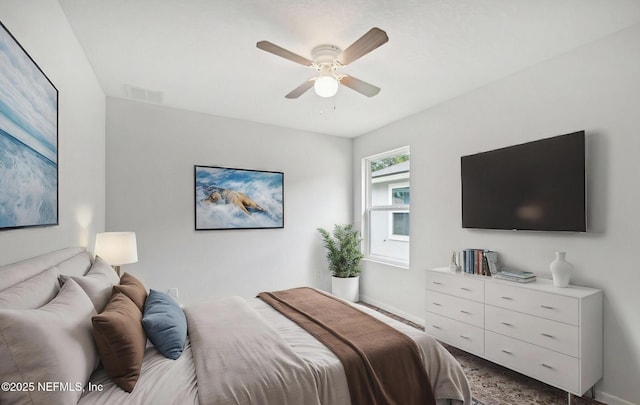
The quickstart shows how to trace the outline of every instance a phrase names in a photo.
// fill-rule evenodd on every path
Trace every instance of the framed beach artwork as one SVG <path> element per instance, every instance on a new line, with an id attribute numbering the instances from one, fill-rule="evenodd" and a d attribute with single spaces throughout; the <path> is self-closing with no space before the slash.
<path id="1" fill-rule="evenodd" d="M 195 165 L 194 170 L 195 208 L 195 230 L 206 230 L 284 228 L 284 173 L 278 172 Z"/>
<path id="2" fill-rule="evenodd" d="M 47 226 L 58 225 L 58 91 L 52 83 L 2 23 L 0 23 L 0 230 L 39 226 Z"/>

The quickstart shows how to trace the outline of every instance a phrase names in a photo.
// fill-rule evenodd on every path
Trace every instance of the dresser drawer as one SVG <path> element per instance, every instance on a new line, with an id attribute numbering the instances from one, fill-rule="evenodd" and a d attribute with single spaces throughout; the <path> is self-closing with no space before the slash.
<path id="1" fill-rule="evenodd" d="M 579 360 L 562 354 L 492 332 L 485 331 L 485 358 L 552 385 L 579 395 L 584 393 L 578 393 Z"/>
<path id="2" fill-rule="evenodd" d="M 485 329 L 491 331 L 531 343 L 574 357 L 579 357 L 579 327 L 559 322 L 537 317 L 492 306 L 486 304 L 485 309 Z"/>
<path id="3" fill-rule="evenodd" d="M 526 288 L 494 282 L 487 282 L 485 288 L 486 304 L 541 317 L 573 325 L 579 326 L 579 302 L 577 298 L 553 294 L 535 290 L 530 288 Z"/>
<path id="4" fill-rule="evenodd" d="M 466 351 L 477 355 L 482 356 L 484 352 L 484 329 L 472 326 L 452 319 L 428 312 L 426 314 L 425 331 L 436 338 L 444 342 L 452 345 Z"/>
<path id="5" fill-rule="evenodd" d="M 482 303 L 432 291 L 427 291 L 426 298 L 426 309 L 427 311 L 468 323 L 481 328 L 484 327 L 484 306 Z"/>
<path id="6" fill-rule="evenodd" d="M 444 272 L 428 271 L 426 274 L 426 289 L 443 293 L 480 302 L 484 302 L 484 280 L 470 276 L 466 276 L 454 273 L 448 274 Z"/>

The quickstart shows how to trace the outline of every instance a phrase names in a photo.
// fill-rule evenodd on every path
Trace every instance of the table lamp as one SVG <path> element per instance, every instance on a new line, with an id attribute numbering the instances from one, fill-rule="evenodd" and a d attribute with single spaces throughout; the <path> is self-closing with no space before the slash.
<path id="1" fill-rule="evenodd" d="M 105 232 L 96 234 L 96 239 L 94 252 L 108 263 L 112 265 L 119 277 L 120 275 L 120 265 L 134 263 L 138 261 L 136 237 L 135 232 Z"/>

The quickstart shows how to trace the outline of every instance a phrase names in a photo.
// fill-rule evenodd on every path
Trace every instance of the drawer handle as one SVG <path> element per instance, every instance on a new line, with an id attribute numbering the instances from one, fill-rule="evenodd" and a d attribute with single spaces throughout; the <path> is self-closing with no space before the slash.
<path id="1" fill-rule="evenodd" d="M 503 296 L 500 298 L 507 300 L 513 300 L 513 298 L 505 296 Z"/>
<path id="2" fill-rule="evenodd" d="M 432 282 L 433 284 L 438 285 L 442 285 L 442 283 L 441 282 L 433 281 Z"/>
<path id="3" fill-rule="evenodd" d="M 468 340 L 471 339 L 469 337 L 464 335 L 460 335 L 461 338 Z"/>
<path id="4" fill-rule="evenodd" d="M 434 302 L 433 301 L 433 305 L 438 306 L 442 306 L 440 303 Z"/>
<path id="5" fill-rule="evenodd" d="M 548 309 L 554 309 L 554 307 L 549 306 L 545 305 L 541 305 L 541 308 Z"/>
<path id="6" fill-rule="evenodd" d="M 504 349 L 501 349 L 501 351 L 507 354 L 512 355 L 512 352 L 508 350 Z"/>
<path id="7" fill-rule="evenodd" d="M 546 333 L 541 333 L 542 336 L 550 338 L 554 338 L 554 336 Z"/>
<path id="8" fill-rule="evenodd" d="M 466 291 L 471 291 L 471 289 L 463 287 L 462 287 L 459 289 Z"/>
<path id="9" fill-rule="evenodd" d="M 470 314 L 470 312 L 464 310 L 460 310 L 461 313 L 466 314 Z"/>
<path id="10" fill-rule="evenodd" d="M 501 321 L 500 323 L 507 326 L 512 326 L 512 324 L 508 322 Z"/>
<path id="11" fill-rule="evenodd" d="M 555 368 L 545 363 L 541 363 L 540 365 L 546 368 L 550 369 L 554 369 Z"/>

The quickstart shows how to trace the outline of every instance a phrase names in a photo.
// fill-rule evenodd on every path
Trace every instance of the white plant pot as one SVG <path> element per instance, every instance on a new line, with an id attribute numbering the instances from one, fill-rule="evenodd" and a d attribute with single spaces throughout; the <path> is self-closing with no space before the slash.
<path id="1" fill-rule="evenodd" d="M 336 277 L 332 276 L 332 294 L 347 301 L 352 302 L 357 302 L 359 299 L 359 276 L 355 277 L 344 278 Z"/>

